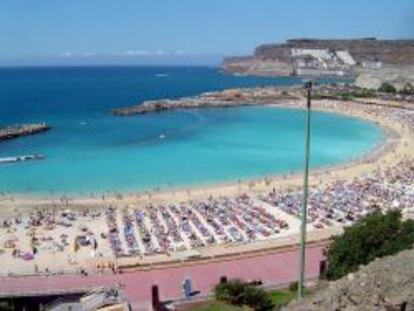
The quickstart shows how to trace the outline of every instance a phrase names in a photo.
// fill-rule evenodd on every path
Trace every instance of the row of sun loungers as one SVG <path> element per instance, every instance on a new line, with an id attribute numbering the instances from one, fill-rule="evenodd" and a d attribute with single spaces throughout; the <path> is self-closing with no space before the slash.
<path id="1" fill-rule="evenodd" d="M 197 248 L 209 245 L 234 242 L 246 242 L 269 237 L 275 235 L 288 228 L 288 224 L 270 213 L 265 208 L 258 206 L 249 196 L 245 195 L 232 199 L 224 197 L 216 199 L 211 198 L 205 201 L 189 202 L 184 202 L 180 204 L 158 205 L 149 205 L 144 208 L 132 210 L 127 208 L 120 211 L 112 207 L 108 208 L 106 213 L 108 229 L 108 238 L 114 255 L 118 257 L 128 255 L 145 255 Z M 122 214 L 122 224 L 118 229 L 117 215 L 118 211 Z"/>

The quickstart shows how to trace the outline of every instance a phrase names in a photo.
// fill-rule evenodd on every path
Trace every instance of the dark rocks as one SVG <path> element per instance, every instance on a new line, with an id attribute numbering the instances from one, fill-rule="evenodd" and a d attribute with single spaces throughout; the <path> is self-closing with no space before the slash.
<path id="1" fill-rule="evenodd" d="M 270 104 L 277 100 L 295 98 L 292 94 L 286 92 L 287 88 L 257 88 L 235 89 L 231 89 L 219 92 L 214 92 L 204 93 L 198 96 L 178 99 L 174 100 L 166 99 L 148 101 L 128 107 L 111 110 L 113 115 L 124 116 L 147 113 L 178 109 L 184 109 L 203 108 L 207 107 L 212 108 L 226 108 L 238 106 L 246 106 Z"/>
<path id="2" fill-rule="evenodd" d="M 16 138 L 21 136 L 25 136 L 34 134 L 47 131 L 48 130 L 52 128 L 44 123 L 40 123 L 38 124 L 18 124 L 1 128 L 0 129 L 0 141 Z"/>

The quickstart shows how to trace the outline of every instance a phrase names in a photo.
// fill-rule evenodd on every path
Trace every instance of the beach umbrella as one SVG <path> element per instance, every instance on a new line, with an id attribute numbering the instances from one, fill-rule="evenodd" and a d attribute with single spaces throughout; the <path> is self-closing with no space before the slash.
<path id="1" fill-rule="evenodd" d="M 27 261 L 35 259 L 34 258 L 34 257 L 32 253 L 28 252 L 27 252 L 23 254 L 22 258 Z"/>

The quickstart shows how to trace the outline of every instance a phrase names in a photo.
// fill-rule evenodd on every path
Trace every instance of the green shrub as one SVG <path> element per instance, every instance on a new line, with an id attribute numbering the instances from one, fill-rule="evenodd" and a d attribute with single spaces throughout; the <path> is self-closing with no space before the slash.
<path id="1" fill-rule="evenodd" d="M 375 91 L 368 89 L 358 89 L 360 90 L 353 91 L 352 94 L 354 97 L 367 98 L 375 97 Z"/>
<path id="2" fill-rule="evenodd" d="M 273 304 L 271 299 L 269 295 L 261 288 L 251 286 L 247 286 L 245 287 L 244 296 L 244 304 L 245 304 L 251 307 L 256 311 L 263 311 L 272 310 L 273 308 Z"/>
<path id="3" fill-rule="evenodd" d="M 216 286 L 214 290 L 216 300 L 220 300 L 236 305 L 246 305 L 252 308 L 256 311 L 265 311 L 272 310 L 274 305 L 273 304 L 271 298 L 265 291 L 263 288 L 253 286 L 243 282 L 237 279 L 227 281 L 226 283 L 221 283 Z"/>
<path id="4" fill-rule="evenodd" d="M 294 282 L 292 282 L 289 286 L 289 291 L 292 292 L 297 292 L 298 290 L 298 282 L 296 281 Z"/>
<path id="5" fill-rule="evenodd" d="M 340 94 L 341 99 L 346 101 L 350 101 L 354 99 L 353 95 L 350 93 L 344 93 Z"/>
<path id="6" fill-rule="evenodd" d="M 311 99 L 316 100 L 334 99 L 335 99 L 335 96 L 333 96 L 329 94 L 320 94 L 316 93 L 311 95 Z"/>
<path id="7" fill-rule="evenodd" d="M 384 214 L 380 211 L 376 211 L 363 218 L 351 227 L 346 228 L 343 234 L 335 238 L 327 253 L 328 266 L 327 273 L 327 277 L 332 280 L 340 278 L 348 273 L 356 271 L 360 265 L 367 264 L 376 258 L 394 254 L 402 250 L 412 248 L 414 241 L 414 221 L 410 220 L 402 221 L 401 211 L 393 210 Z"/>
<path id="8" fill-rule="evenodd" d="M 297 298 L 297 293 L 298 292 L 294 291 L 275 290 L 270 292 L 269 293 L 269 294 L 274 305 L 273 311 L 277 311 L 275 310 L 280 310 L 285 306 L 291 302 L 293 300 Z"/>
<path id="9" fill-rule="evenodd" d="M 244 294 L 245 286 L 246 286 L 242 281 L 237 279 L 232 279 L 234 280 L 230 280 L 227 282 L 218 284 L 215 288 L 214 292 L 215 294 L 215 299 L 220 300 L 228 302 L 232 304 L 240 305 L 243 304 L 244 300 Z"/>
<path id="10" fill-rule="evenodd" d="M 378 90 L 379 92 L 390 93 L 396 93 L 397 91 L 395 87 L 390 83 L 386 82 L 384 82 L 384 84 L 383 82 Z"/>

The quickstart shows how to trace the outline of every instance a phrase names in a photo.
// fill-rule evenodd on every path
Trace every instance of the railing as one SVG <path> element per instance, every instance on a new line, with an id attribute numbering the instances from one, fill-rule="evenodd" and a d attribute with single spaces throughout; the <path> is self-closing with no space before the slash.
<path id="1" fill-rule="evenodd" d="M 90 291 L 97 287 L 96 286 L 90 287 L 81 287 L 74 289 L 54 289 L 38 290 L 40 291 L 35 290 L 31 290 L 14 288 L 13 291 L 4 292 L 0 292 L 0 298 L 23 297 L 28 297 L 49 296 L 60 295 L 79 294 L 83 294 Z"/>

